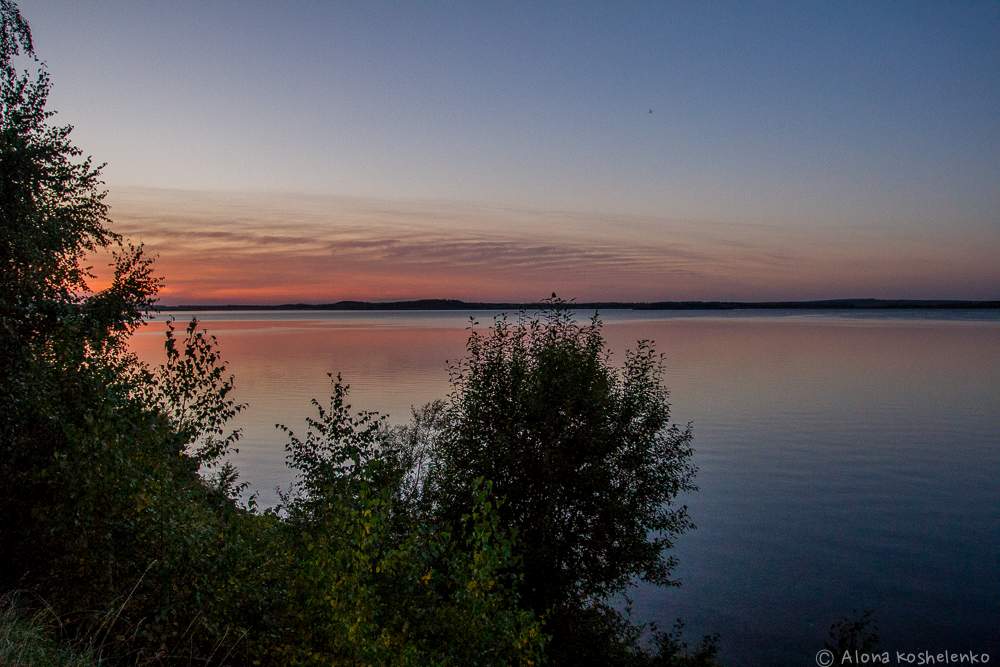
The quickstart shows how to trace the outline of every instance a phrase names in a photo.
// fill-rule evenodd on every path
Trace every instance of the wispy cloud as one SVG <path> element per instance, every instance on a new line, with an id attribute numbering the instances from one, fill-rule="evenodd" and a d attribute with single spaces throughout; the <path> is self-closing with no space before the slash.
<path id="1" fill-rule="evenodd" d="M 212 193 L 119 188 L 113 194 L 113 215 L 118 230 L 143 242 L 159 256 L 159 269 L 166 279 L 164 302 L 270 302 L 449 297 L 472 299 L 535 299 L 554 290 L 583 299 L 799 298 L 852 295 L 905 296 L 904 289 L 924 289 L 921 295 L 936 296 L 943 290 L 965 289 L 961 296 L 985 296 L 1000 284 L 1000 271 L 965 248 L 963 275 L 948 270 L 954 251 L 927 241 L 901 242 L 869 229 L 846 233 L 792 232 L 768 226 L 550 211 L 535 211 L 448 202 L 409 202 L 272 194 Z M 971 294 L 977 284 L 983 294 Z"/>

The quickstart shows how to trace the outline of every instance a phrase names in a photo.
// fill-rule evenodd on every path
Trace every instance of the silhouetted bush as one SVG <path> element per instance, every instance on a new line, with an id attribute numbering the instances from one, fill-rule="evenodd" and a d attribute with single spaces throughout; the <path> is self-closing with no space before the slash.
<path id="1" fill-rule="evenodd" d="M 620 368 L 613 365 L 598 316 L 584 324 L 576 322 L 569 303 L 553 296 L 539 317 L 520 316 L 515 322 L 499 316 L 486 332 L 472 326 L 464 358 L 451 367 L 453 392 L 447 401 L 415 415 L 414 429 L 423 429 L 426 444 L 420 448 L 426 513 L 455 527 L 474 492 L 475 479 L 492 479 L 495 493 L 506 501 L 499 509 L 500 522 L 516 533 L 523 574 L 520 587 L 525 603 L 545 620 L 545 631 L 552 636 L 548 654 L 561 662 L 638 663 L 650 657 L 638 626 L 631 625 L 608 601 L 621 596 L 636 579 L 657 585 L 673 585 L 670 574 L 674 562 L 667 552 L 674 539 L 691 526 L 685 507 L 677 503 L 679 494 L 694 489 L 690 428 L 672 424 L 662 360 L 649 341 L 639 341 L 635 349 L 627 352 Z"/>
<path id="2" fill-rule="evenodd" d="M 544 638 L 532 613 L 519 609 L 515 584 L 517 579 L 511 536 L 500 526 L 490 482 L 476 480 L 474 496 L 461 520 L 463 531 L 451 532 L 445 527 L 420 521 L 400 493 L 408 468 L 389 446 L 383 418 L 372 412 L 351 413 L 347 388 L 337 377 L 328 407 L 314 401 L 318 416 L 309 420 L 306 435 L 301 439 L 287 429 L 289 465 L 299 473 L 292 491 L 284 495 L 278 512 L 284 515 L 290 558 L 287 565 L 291 599 L 297 600 L 286 619 L 287 636 L 295 640 L 277 648 L 282 662 L 298 664 L 530 664 L 540 660 Z"/>

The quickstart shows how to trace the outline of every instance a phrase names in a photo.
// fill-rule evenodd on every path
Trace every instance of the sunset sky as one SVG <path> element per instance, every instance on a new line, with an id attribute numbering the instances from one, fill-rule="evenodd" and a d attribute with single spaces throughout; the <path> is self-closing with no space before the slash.
<path id="1" fill-rule="evenodd" d="M 107 164 L 115 225 L 159 254 L 164 303 L 259 303 L 436 297 L 488 300 L 538 299 L 554 290 L 581 300 L 778 299 L 857 297 L 1000 298 L 1000 2 L 716 3 L 542 3 L 110 2 L 22 0 L 22 8 L 55 83 L 51 103 L 84 150 Z"/>

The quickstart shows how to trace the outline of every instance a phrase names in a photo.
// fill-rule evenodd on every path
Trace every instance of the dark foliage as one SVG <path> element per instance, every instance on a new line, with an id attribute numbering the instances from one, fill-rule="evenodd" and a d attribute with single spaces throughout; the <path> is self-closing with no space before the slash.
<path id="1" fill-rule="evenodd" d="M 300 473 L 298 489 L 281 512 L 258 512 L 253 499 L 241 506 L 236 471 L 227 461 L 240 436 L 227 425 L 243 407 L 233 399 L 234 383 L 213 339 L 193 320 L 179 336 L 168 323 L 163 366 L 148 368 L 127 351 L 128 336 L 142 323 L 159 287 L 148 258 L 111 231 L 100 170 L 70 142 L 70 126 L 53 126 L 45 106 L 51 82 L 43 64 L 36 59 L 28 26 L 13 1 L 0 0 L 0 113 L 0 362 L 2 366 L 0 465 L 0 591 L 21 590 L 20 604 L 37 603 L 58 620 L 61 635 L 84 645 L 87 653 L 104 662 L 131 664 L 507 664 L 537 662 L 544 639 L 532 614 L 519 606 L 510 536 L 498 525 L 490 483 L 483 481 L 457 535 L 413 522 L 396 490 L 399 466 L 378 456 L 379 423 L 348 416 L 345 386 L 334 384 L 334 407 L 314 421 L 304 441 L 291 436 L 290 463 Z M 93 293 L 87 261 L 97 253 L 111 254 L 113 276 L 109 288 Z"/>
<path id="2" fill-rule="evenodd" d="M 854 652 L 867 653 L 873 652 L 878 648 L 880 641 L 878 627 L 873 610 L 866 610 L 860 614 L 856 613 L 852 616 L 839 619 L 832 624 L 829 630 L 825 648 L 834 652 L 835 656 L 841 656 L 846 652 L 853 654 Z"/>
<path id="3" fill-rule="evenodd" d="M 149 368 L 127 350 L 128 336 L 145 321 L 159 286 L 150 259 L 111 230 L 100 169 L 70 141 L 71 127 L 51 124 L 48 73 L 35 56 L 29 28 L 12 0 L 0 1 L 0 378 L 0 592 L 20 591 L 19 603 L 41 608 L 58 621 L 60 635 L 84 645 L 84 655 L 115 664 L 336 664 L 469 665 L 532 664 L 544 661 L 641 664 L 707 664 L 714 658 L 710 644 L 689 651 L 676 634 L 646 633 L 606 603 L 635 577 L 667 585 L 672 562 L 663 552 L 690 523 L 675 499 L 691 487 L 690 431 L 671 425 L 659 359 L 646 342 L 630 353 L 621 372 L 611 367 L 597 321 L 580 328 L 557 300 L 545 321 L 498 322 L 489 337 L 473 331 L 466 360 L 454 368 L 455 394 L 416 412 L 409 426 L 390 428 L 377 414 L 351 411 L 346 385 L 335 379 L 329 405 L 319 404 L 302 437 L 286 429 L 288 462 L 298 477 L 279 508 L 260 512 L 254 499 L 239 501 L 244 488 L 229 460 L 240 437 L 229 423 L 243 409 L 216 341 L 193 320 L 180 334 L 167 323 L 164 365 Z M 96 253 L 112 257 L 110 286 L 95 293 L 88 263 Z"/>
<path id="4" fill-rule="evenodd" d="M 516 532 L 523 563 L 523 597 L 530 607 L 547 619 L 546 629 L 552 636 L 552 654 L 579 660 L 585 647 L 603 650 L 620 638 L 623 655 L 640 656 L 639 638 L 624 631 L 629 626 L 606 602 L 625 591 L 636 578 L 658 585 L 671 585 L 670 571 L 675 561 L 665 553 L 676 537 L 691 526 L 684 506 L 676 504 L 679 494 L 694 489 L 690 428 L 671 424 L 667 390 L 662 383 L 663 361 L 648 340 L 627 353 L 620 369 L 612 365 L 597 316 L 585 325 L 576 323 L 568 303 L 553 296 L 540 318 L 497 319 L 487 334 L 472 327 L 464 359 L 452 367 L 453 394 L 440 413 L 431 456 L 432 473 L 427 485 L 432 513 L 453 523 L 471 498 L 471 479 L 492 479 L 496 493 L 507 500 L 500 510 L 501 520 Z M 613 656 L 595 653 L 594 661 L 607 662 Z"/>
<path id="5" fill-rule="evenodd" d="M 338 377 L 333 381 L 329 405 L 313 402 L 318 415 L 307 420 L 307 431 L 302 439 L 285 427 L 289 465 L 299 474 L 291 492 L 284 494 L 280 512 L 286 516 L 289 549 L 288 578 L 296 604 L 284 621 L 298 640 L 277 647 L 283 662 L 299 664 L 359 663 L 364 664 L 529 664 L 539 661 L 544 640 L 534 615 L 518 606 L 516 565 L 511 536 L 500 524 L 490 482 L 474 480 L 475 493 L 456 533 L 419 519 L 406 499 L 404 480 L 409 473 L 408 458 L 393 445 L 383 419 L 373 412 L 352 413 L 347 388 Z"/>

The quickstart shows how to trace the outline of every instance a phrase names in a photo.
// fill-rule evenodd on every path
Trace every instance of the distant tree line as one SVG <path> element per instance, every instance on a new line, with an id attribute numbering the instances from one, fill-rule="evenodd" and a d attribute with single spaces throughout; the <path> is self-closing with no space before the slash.
<path id="1" fill-rule="evenodd" d="M 833 299 L 829 300 L 755 302 L 723 301 L 600 302 L 572 303 L 576 310 L 890 310 L 913 309 L 951 310 L 962 309 L 1000 309 L 1000 300 L 929 300 L 907 299 Z M 480 310 L 501 311 L 546 310 L 550 307 L 546 301 L 528 302 L 470 302 L 453 299 L 416 299 L 416 300 L 381 302 L 347 300 L 328 303 L 289 303 L 272 305 L 250 304 L 218 304 L 156 305 L 156 310 L 161 312 L 221 310 L 284 311 L 293 310 L 345 311 L 394 310 Z"/>

